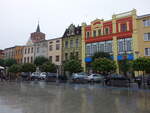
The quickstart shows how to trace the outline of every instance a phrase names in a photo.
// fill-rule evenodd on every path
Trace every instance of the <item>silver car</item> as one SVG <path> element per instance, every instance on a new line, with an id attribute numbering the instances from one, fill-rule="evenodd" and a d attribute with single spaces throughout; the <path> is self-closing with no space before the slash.
<path id="1" fill-rule="evenodd" d="M 74 73 L 72 76 L 72 81 L 75 82 L 86 82 L 87 81 L 87 77 L 88 77 L 86 73 L 82 72 L 80 73 Z"/>
<path id="2" fill-rule="evenodd" d="M 105 79 L 104 78 L 102 75 L 98 74 L 90 74 L 87 78 L 88 81 L 91 82 L 101 82 Z"/>

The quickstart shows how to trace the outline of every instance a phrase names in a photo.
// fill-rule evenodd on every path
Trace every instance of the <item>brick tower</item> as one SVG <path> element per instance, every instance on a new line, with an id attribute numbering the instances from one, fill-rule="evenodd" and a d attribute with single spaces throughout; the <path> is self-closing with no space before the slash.
<path id="1" fill-rule="evenodd" d="M 32 32 L 30 37 L 31 39 L 31 40 L 33 43 L 38 42 L 45 40 L 45 34 L 41 32 L 40 33 L 40 29 L 39 22 L 36 30 L 37 31 L 33 33 Z"/>

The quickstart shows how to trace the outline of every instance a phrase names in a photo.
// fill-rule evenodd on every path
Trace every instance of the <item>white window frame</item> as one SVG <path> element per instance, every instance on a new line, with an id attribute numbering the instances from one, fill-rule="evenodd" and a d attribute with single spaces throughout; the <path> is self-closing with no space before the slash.
<path id="1" fill-rule="evenodd" d="M 144 33 L 144 41 L 150 41 L 150 32 L 148 33 Z"/>
<path id="2" fill-rule="evenodd" d="M 149 56 L 150 56 L 150 48 L 145 48 L 144 51 L 145 56 Z M 146 49 L 148 49 L 148 54 L 146 55 Z"/>
<path id="3" fill-rule="evenodd" d="M 146 27 L 150 26 L 150 19 L 145 19 L 147 20 L 143 20 L 143 25 Z"/>

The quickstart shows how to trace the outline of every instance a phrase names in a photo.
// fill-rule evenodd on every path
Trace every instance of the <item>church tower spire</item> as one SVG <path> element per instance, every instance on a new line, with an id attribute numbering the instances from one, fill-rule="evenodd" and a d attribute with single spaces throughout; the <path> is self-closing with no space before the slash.
<path id="1" fill-rule="evenodd" d="M 39 22 L 38 20 L 38 25 L 36 31 L 36 32 L 40 32 L 40 29 Z"/>

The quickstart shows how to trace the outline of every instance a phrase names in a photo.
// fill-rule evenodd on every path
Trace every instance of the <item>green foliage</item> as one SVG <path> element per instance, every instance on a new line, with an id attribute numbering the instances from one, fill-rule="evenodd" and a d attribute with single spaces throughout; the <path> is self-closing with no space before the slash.
<path id="1" fill-rule="evenodd" d="M 128 71 L 131 71 L 132 69 L 131 61 L 127 60 L 128 59 L 123 59 L 125 60 L 119 61 L 119 67 L 120 71 L 122 71 L 126 77 Z"/>
<path id="2" fill-rule="evenodd" d="M 64 69 L 65 71 L 69 71 L 71 74 L 74 73 L 81 72 L 82 70 L 81 64 L 80 61 L 79 61 L 75 59 L 70 59 L 72 60 L 65 61 L 64 65 Z"/>
<path id="3" fill-rule="evenodd" d="M 132 62 L 132 66 L 135 71 L 144 71 L 149 72 L 150 70 L 150 58 L 140 57 L 142 58 L 139 58 L 137 59 Z"/>
<path id="4" fill-rule="evenodd" d="M 12 65 L 17 63 L 15 59 L 7 59 L 4 61 L 4 65 L 9 67 L 12 66 Z"/>
<path id="5" fill-rule="evenodd" d="M 14 64 L 8 68 L 8 72 L 17 73 L 21 72 L 21 65 L 17 64 Z"/>
<path id="6" fill-rule="evenodd" d="M 93 61 L 98 58 L 104 58 L 111 59 L 111 57 L 109 53 L 103 52 L 96 52 L 95 54 L 94 52 L 93 58 L 92 56 Z"/>
<path id="7" fill-rule="evenodd" d="M 110 60 L 106 58 L 99 58 L 97 59 L 96 59 L 92 62 L 92 66 L 94 71 L 99 72 L 105 74 L 107 74 L 115 71 L 116 69 L 116 65 L 115 61 Z"/>
<path id="8" fill-rule="evenodd" d="M 26 63 L 22 65 L 22 72 L 35 72 L 36 70 L 36 66 L 33 64 L 30 63 Z"/>
<path id="9" fill-rule="evenodd" d="M 36 57 L 34 61 L 34 63 L 36 66 L 40 66 L 48 61 L 48 59 L 42 56 L 38 56 L 40 57 Z"/>
<path id="10" fill-rule="evenodd" d="M 56 65 L 50 62 L 48 62 L 44 64 L 40 67 L 41 71 L 45 72 L 49 72 L 56 73 L 57 69 L 56 71 Z"/>
<path id="11" fill-rule="evenodd" d="M 2 59 L 0 59 L 0 66 L 4 66 L 4 60 Z"/>

